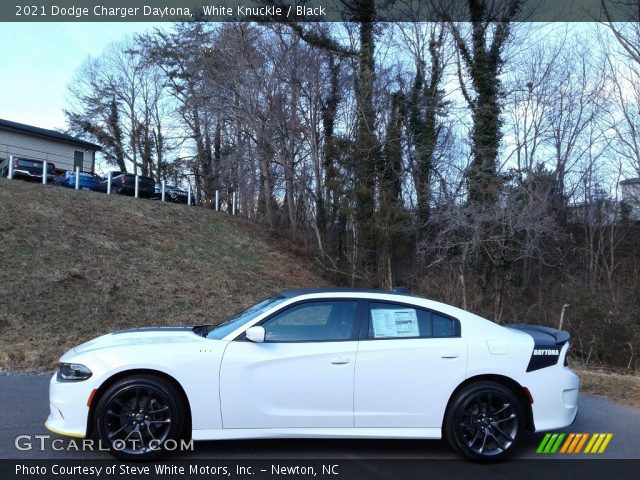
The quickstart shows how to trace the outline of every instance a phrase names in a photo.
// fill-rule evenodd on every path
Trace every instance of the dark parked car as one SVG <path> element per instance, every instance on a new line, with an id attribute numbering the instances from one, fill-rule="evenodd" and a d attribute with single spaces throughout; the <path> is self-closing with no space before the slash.
<path id="1" fill-rule="evenodd" d="M 172 185 L 165 185 L 165 200 L 169 202 L 180 203 L 186 204 L 188 201 L 188 192 L 177 187 Z M 162 186 L 156 185 L 154 194 L 151 199 L 157 200 L 161 200 L 162 196 Z"/>
<path id="2" fill-rule="evenodd" d="M 112 172 L 111 187 L 111 192 L 117 194 L 134 195 L 135 191 L 135 175 L 130 173 Z M 139 181 L 138 190 L 139 197 L 146 198 L 151 198 L 155 192 L 155 182 L 153 178 L 142 176 L 138 176 Z M 108 175 L 104 174 L 102 177 L 99 190 L 103 192 L 107 192 Z"/>
<path id="3" fill-rule="evenodd" d="M 13 178 L 20 178 L 28 180 L 42 181 L 44 161 L 24 158 L 13 158 Z M 55 164 L 51 162 L 47 162 L 47 180 L 53 182 L 55 179 Z M 6 158 L 0 164 L 0 174 L 4 177 L 8 177 L 10 159 Z"/>
<path id="4" fill-rule="evenodd" d="M 79 177 L 79 188 L 83 190 L 88 190 L 99 191 L 101 187 L 101 178 L 98 176 L 90 173 L 80 172 Z M 76 178 L 74 171 L 66 171 L 56 177 L 55 182 L 56 185 L 62 186 L 70 188 L 75 188 Z"/>

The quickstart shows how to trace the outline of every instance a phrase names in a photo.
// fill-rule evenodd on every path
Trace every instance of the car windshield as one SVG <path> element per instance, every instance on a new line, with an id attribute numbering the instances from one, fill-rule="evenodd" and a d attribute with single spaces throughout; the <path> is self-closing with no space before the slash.
<path id="1" fill-rule="evenodd" d="M 286 297 L 275 297 L 263 301 L 250 307 L 246 310 L 239 314 L 224 321 L 215 327 L 207 334 L 207 338 L 212 339 L 221 339 L 245 323 L 284 301 Z"/>

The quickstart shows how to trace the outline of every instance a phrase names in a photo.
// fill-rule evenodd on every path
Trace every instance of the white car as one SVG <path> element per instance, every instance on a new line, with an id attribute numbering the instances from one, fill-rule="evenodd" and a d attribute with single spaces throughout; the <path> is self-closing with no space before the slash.
<path id="1" fill-rule="evenodd" d="M 216 326 L 139 328 L 112 333 L 84 343 L 64 354 L 50 384 L 50 414 L 46 423 L 47 429 L 65 436 L 98 438 L 119 458 L 150 459 L 182 439 L 192 440 L 279 438 L 381 438 L 446 439 L 461 455 L 474 460 L 495 460 L 510 456 L 525 432 L 557 429 L 571 424 L 577 413 L 579 378 L 566 366 L 569 333 L 551 328 L 527 325 L 501 326 L 463 310 L 420 297 L 392 292 L 351 289 L 315 289 L 290 291 L 264 301 Z"/>

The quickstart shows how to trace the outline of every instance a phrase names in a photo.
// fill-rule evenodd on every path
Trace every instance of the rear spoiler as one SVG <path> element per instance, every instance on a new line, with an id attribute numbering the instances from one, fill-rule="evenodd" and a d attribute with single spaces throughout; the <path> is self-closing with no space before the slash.
<path id="1" fill-rule="evenodd" d="M 521 324 L 513 324 L 511 325 L 503 325 L 506 327 L 522 331 L 533 337 L 536 345 L 551 345 L 549 344 L 561 345 L 567 342 L 570 338 L 569 332 L 549 327 L 537 325 Z"/>

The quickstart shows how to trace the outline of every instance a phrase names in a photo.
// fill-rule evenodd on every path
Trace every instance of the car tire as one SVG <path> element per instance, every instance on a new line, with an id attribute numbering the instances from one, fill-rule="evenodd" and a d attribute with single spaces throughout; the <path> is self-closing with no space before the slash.
<path id="1" fill-rule="evenodd" d="M 517 397 L 511 390 L 496 382 L 483 381 L 467 385 L 454 395 L 449 403 L 444 422 L 444 436 L 454 450 L 467 459 L 479 462 L 494 462 L 508 459 L 517 448 L 524 433 L 525 425 L 524 409 Z"/>
<path id="2" fill-rule="evenodd" d="M 97 403 L 94 418 L 94 430 L 103 446 L 109 448 L 112 455 L 118 458 L 128 460 L 148 460 L 158 457 L 165 451 L 168 440 L 175 446 L 174 442 L 183 438 L 186 414 L 185 406 L 174 386 L 162 378 L 148 375 L 135 375 L 119 380 L 106 390 Z"/>

